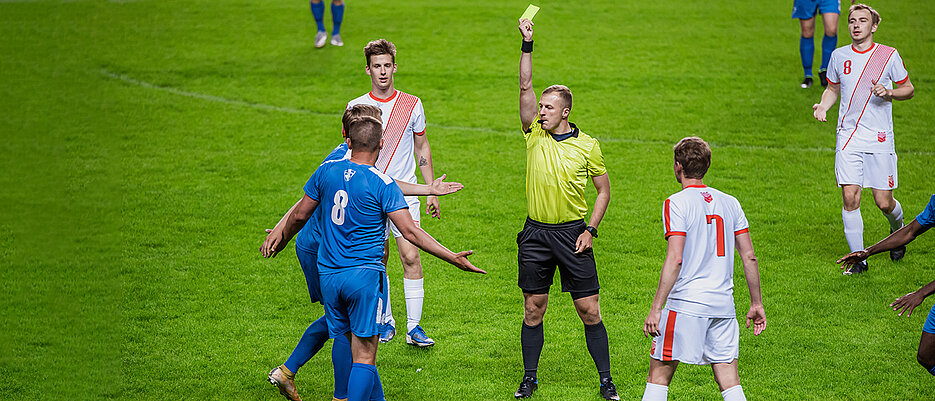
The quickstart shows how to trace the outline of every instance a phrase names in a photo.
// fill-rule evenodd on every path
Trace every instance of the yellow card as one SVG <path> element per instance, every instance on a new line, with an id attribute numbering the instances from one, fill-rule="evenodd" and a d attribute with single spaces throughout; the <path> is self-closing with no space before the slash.
<path id="1" fill-rule="evenodd" d="M 521 19 L 528 19 L 531 21 L 540 9 L 539 7 L 532 4 L 530 4 L 520 18 Z"/>

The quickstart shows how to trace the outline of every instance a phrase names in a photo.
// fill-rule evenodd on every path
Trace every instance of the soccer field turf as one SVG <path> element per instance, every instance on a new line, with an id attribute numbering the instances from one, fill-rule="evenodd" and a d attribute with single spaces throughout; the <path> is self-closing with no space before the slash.
<path id="1" fill-rule="evenodd" d="M 515 1 L 348 1 L 342 33 L 345 47 L 313 48 L 314 24 L 305 1 L 170 0 L 52 1 L 0 0 L 0 263 L 0 399 L 190 399 L 281 400 L 265 380 L 268 371 L 283 362 L 308 324 L 323 313 L 320 304 L 311 305 L 291 244 L 277 259 L 263 259 L 257 250 L 265 233 L 302 194 L 301 188 L 322 158 L 340 141 L 340 115 L 347 101 L 370 90 L 361 49 L 368 40 L 384 37 L 398 46 L 396 88 L 423 98 L 436 174 L 465 184 L 465 191 L 441 199 L 442 220 L 422 219 L 425 229 L 453 250 L 475 249 L 472 261 L 489 275 L 469 275 L 423 253 L 426 295 L 423 327 L 439 343 L 426 351 L 406 346 L 404 335 L 380 347 L 378 365 L 388 400 L 511 399 L 523 373 L 519 342 L 523 298 L 516 284 L 516 235 L 525 217 L 525 154 L 517 110 L 520 35 L 515 22 L 528 3 Z M 935 278 L 935 235 L 927 233 L 911 244 L 905 260 L 892 264 L 886 255 L 871 257 L 869 273 L 844 278 L 833 261 L 848 251 L 842 232 L 840 194 L 833 175 L 834 122 L 819 123 L 810 116 L 822 88 L 799 89 L 798 22 L 790 18 L 791 1 L 757 2 L 629 1 L 543 2 L 536 18 L 533 82 L 537 92 L 554 83 L 568 84 L 576 96 L 571 121 L 601 142 L 612 185 L 611 203 L 594 244 L 601 281 L 602 314 L 609 334 L 613 378 L 623 399 L 639 399 L 644 389 L 651 342 L 641 334 L 665 252 L 661 218 L 662 200 L 680 189 L 673 176 L 671 146 L 681 137 L 698 134 L 713 146 L 713 162 L 705 183 L 736 196 L 744 207 L 759 260 L 768 328 L 761 336 L 741 329 L 740 379 L 750 400 L 932 400 L 935 396 L 933 378 L 914 361 L 930 298 L 909 317 L 897 317 L 887 304 Z M 874 39 L 899 49 L 916 89 L 916 98 L 893 106 L 900 174 L 897 192 L 908 222 L 920 212 L 933 192 L 935 102 L 930 96 L 935 68 L 935 2 L 873 1 L 884 18 Z M 545 323 L 546 343 L 540 362 L 538 400 L 599 400 L 597 375 L 569 296 L 555 285 Z M 671 399 L 721 400 L 709 367 L 682 365 L 670 388 Z M 299 372 L 296 383 L 304 400 L 328 400 L 332 386 L 329 345 Z M 867 246 L 888 234 L 888 226 L 866 190 L 862 204 Z M 405 322 L 400 263 L 394 250 L 389 264 L 395 317 Z M 735 272 L 735 300 L 741 317 L 750 306 L 739 260 Z M 842 17 L 838 46 L 850 43 Z"/>

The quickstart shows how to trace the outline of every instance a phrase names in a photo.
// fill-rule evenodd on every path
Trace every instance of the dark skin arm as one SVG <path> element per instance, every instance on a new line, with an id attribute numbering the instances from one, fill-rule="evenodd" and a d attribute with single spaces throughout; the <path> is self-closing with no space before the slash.
<path id="1" fill-rule="evenodd" d="M 866 259 L 870 256 L 875 254 L 893 249 L 907 244 L 929 229 L 922 226 L 914 219 L 910 224 L 906 225 L 879 242 L 863 250 L 852 252 L 839 259 L 836 263 L 842 263 L 841 269 L 849 267 Z"/>

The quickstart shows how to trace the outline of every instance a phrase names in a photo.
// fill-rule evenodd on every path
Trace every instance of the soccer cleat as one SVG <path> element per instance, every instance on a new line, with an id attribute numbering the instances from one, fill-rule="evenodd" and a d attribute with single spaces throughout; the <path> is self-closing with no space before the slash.
<path id="1" fill-rule="evenodd" d="M 843 273 L 845 275 L 850 275 L 859 274 L 868 271 L 869 269 L 868 263 L 866 261 L 862 261 L 857 263 L 846 269 Z"/>
<path id="2" fill-rule="evenodd" d="M 607 400 L 621 400 L 616 390 L 616 388 L 611 378 L 608 378 L 601 380 L 600 392 L 603 398 Z"/>
<path id="3" fill-rule="evenodd" d="M 395 337 L 396 331 L 394 326 L 389 324 L 381 324 L 379 329 L 380 333 L 379 341 L 382 343 L 386 343 L 390 341 Z"/>
<path id="4" fill-rule="evenodd" d="M 331 42 L 330 40 L 331 45 L 336 46 L 343 46 L 344 44 L 341 38 L 340 34 L 336 34 L 331 37 Z"/>
<path id="5" fill-rule="evenodd" d="M 827 72 L 823 70 L 824 71 L 819 71 L 819 80 L 822 87 L 828 87 Z"/>
<path id="6" fill-rule="evenodd" d="M 420 347 L 428 347 L 434 345 L 434 340 L 428 337 L 424 331 L 420 326 L 415 326 L 407 335 L 407 344 Z"/>
<path id="7" fill-rule="evenodd" d="M 905 256 L 906 250 L 906 246 L 904 245 L 897 248 L 892 249 L 890 252 L 890 256 L 891 260 L 895 262 L 899 261 Z"/>
<path id="8" fill-rule="evenodd" d="M 347 401 L 347 398 L 345 398 L 339 399 L 335 397 L 334 396 L 332 401 Z"/>
<path id="9" fill-rule="evenodd" d="M 536 378 L 524 377 L 522 381 L 519 386 L 518 390 L 514 394 L 514 398 L 527 398 L 531 397 L 533 393 L 538 387 Z"/>
<path id="10" fill-rule="evenodd" d="M 301 399 L 297 393 L 294 383 L 294 374 L 288 371 L 288 369 L 283 365 L 275 368 L 268 374 L 268 380 L 270 383 L 278 388 L 279 392 L 289 400 L 294 401 L 301 401 Z"/>
<path id="11" fill-rule="evenodd" d="M 805 77 L 800 86 L 802 89 L 806 89 L 811 87 L 813 83 L 813 78 L 811 77 Z"/>
<path id="12" fill-rule="evenodd" d="M 318 31 L 315 37 L 315 47 L 317 48 L 321 48 L 325 46 L 327 41 L 327 33 L 323 31 Z"/>

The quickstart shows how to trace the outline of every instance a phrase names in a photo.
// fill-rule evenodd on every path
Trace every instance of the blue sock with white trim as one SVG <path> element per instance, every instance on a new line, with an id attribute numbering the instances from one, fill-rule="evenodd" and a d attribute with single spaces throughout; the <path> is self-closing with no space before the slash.
<path id="1" fill-rule="evenodd" d="M 813 38 L 800 37 L 800 52 L 801 60 L 804 71 L 805 77 L 812 77 L 812 69 L 814 54 L 815 47 Z"/>

